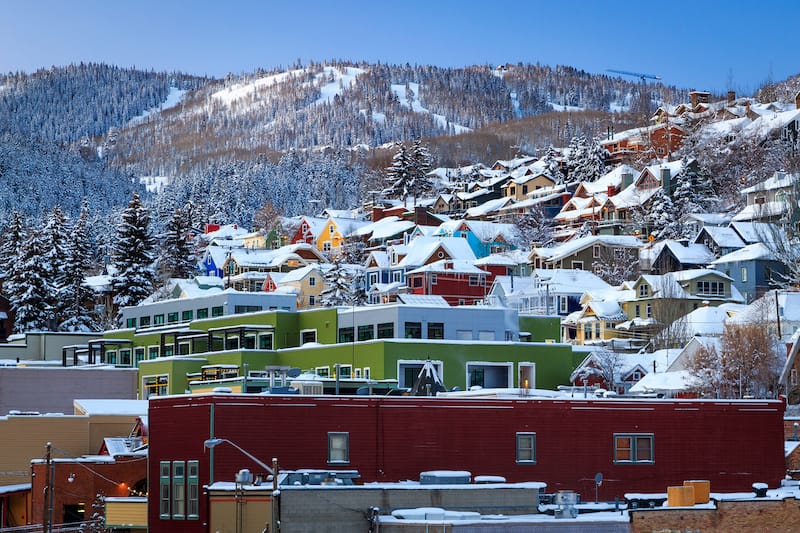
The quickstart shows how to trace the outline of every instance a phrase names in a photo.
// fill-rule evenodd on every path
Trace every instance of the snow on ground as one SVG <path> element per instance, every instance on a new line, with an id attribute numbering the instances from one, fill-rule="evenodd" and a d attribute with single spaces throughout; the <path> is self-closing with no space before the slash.
<path id="1" fill-rule="evenodd" d="M 357 76 L 366 72 L 363 68 L 345 67 L 343 71 L 336 67 L 324 67 L 323 73 L 317 76 L 317 79 L 324 77 L 329 77 L 332 73 L 335 79 L 320 88 L 321 93 L 321 97 L 315 101 L 316 104 L 327 103 L 331 103 L 336 95 L 340 94 L 343 87 L 348 87 L 354 83 Z"/>
<path id="2" fill-rule="evenodd" d="M 157 193 L 161 191 L 165 185 L 169 184 L 170 178 L 166 176 L 141 176 L 139 179 L 140 183 L 144 184 L 148 192 L 153 192 Z"/>
<path id="3" fill-rule="evenodd" d="M 442 115 L 431 113 L 419 103 L 419 97 L 420 92 L 418 83 L 408 83 L 409 90 L 407 95 L 406 85 L 400 84 L 392 84 L 391 89 L 397 96 L 402 106 L 410 108 L 413 111 L 419 113 L 430 113 L 443 129 L 448 129 L 448 121 L 446 117 Z M 453 127 L 456 134 L 472 131 L 471 128 L 452 123 L 450 123 Z"/>
<path id="4" fill-rule="evenodd" d="M 298 69 L 263 77 L 244 83 L 235 84 L 216 92 L 211 95 L 213 99 L 220 101 L 229 106 L 235 101 L 252 95 L 260 90 L 285 81 L 295 76 L 302 75 L 306 69 Z"/>
<path id="5" fill-rule="evenodd" d="M 151 114 L 165 110 L 176 106 L 180 103 L 184 96 L 188 91 L 176 88 L 177 87 L 170 87 L 170 91 L 167 96 L 166 100 L 156 107 L 146 110 L 141 114 L 129 121 L 129 123 L 136 123 L 141 121 L 148 117 Z"/>
<path id="6" fill-rule="evenodd" d="M 575 106 L 569 106 L 557 104 L 552 102 L 547 102 L 552 107 L 554 111 L 560 111 L 562 112 L 567 111 L 571 112 L 584 111 L 586 108 Z"/>

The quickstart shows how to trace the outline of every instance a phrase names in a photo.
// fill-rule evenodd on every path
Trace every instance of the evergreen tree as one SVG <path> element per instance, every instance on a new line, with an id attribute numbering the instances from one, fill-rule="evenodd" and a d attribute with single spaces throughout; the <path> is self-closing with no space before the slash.
<path id="1" fill-rule="evenodd" d="M 701 213 L 706 211 L 714 196 L 711 180 L 707 174 L 697 167 L 697 163 L 684 157 L 681 164 L 681 168 L 675 177 L 676 185 L 672 198 L 676 211 L 682 214 Z"/>
<path id="2" fill-rule="evenodd" d="M 415 198 L 423 196 L 429 193 L 433 190 L 433 183 L 428 174 L 433 168 L 433 157 L 427 147 L 422 144 L 420 140 L 416 139 L 413 143 L 410 150 L 410 158 L 412 167 L 412 171 L 415 175 L 415 181 L 414 194 Z"/>
<path id="3" fill-rule="evenodd" d="M 16 264 L 12 272 L 12 277 L 19 281 L 11 305 L 15 313 L 15 320 L 14 331 L 18 333 L 30 331 L 47 331 L 54 320 L 54 310 L 48 306 L 49 291 L 48 282 L 41 274 L 48 271 L 44 254 L 46 246 L 42 236 L 35 233 L 22 244 Z"/>
<path id="4" fill-rule="evenodd" d="M 126 306 L 133 306 L 138 304 L 153 292 L 155 277 L 152 264 L 154 259 L 154 240 L 150 232 L 150 217 L 149 212 L 143 205 L 138 193 L 134 193 L 129 205 L 122 213 L 120 222 L 117 227 L 117 237 L 112 250 L 112 264 L 115 270 L 114 276 L 112 280 L 112 288 L 114 295 L 114 303 L 118 310 Z"/>
<path id="5" fill-rule="evenodd" d="M 21 245 L 27 237 L 27 234 L 23 218 L 20 212 L 15 209 L 12 213 L 10 219 L 2 236 L 2 244 L 0 244 L 0 272 L 6 280 L 16 260 Z M 8 293 L 7 283 L 3 285 L 4 293 Z"/>
<path id="6" fill-rule="evenodd" d="M 90 307 L 93 296 L 92 290 L 85 285 L 85 277 L 93 265 L 91 254 L 88 221 L 88 206 L 85 202 L 77 220 L 72 227 L 69 236 L 69 245 L 65 265 L 63 281 L 60 292 L 58 316 L 62 319 L 57 329 L 63 331 L 99 331 L 99 325 Z"/>
<path id="7" fill-rule="evenodd" d="M 564 181 L 564 175 L 561 169 L 561 167 L 558 161 L 559 154 L 551 143 L 542 158 L 545 165 L 545 173 L 552 177 L 556 184 L 562 184 Z"/>
<path id="8" fill-rule="evenodd" d="M 332 307 L 352 304 L 352 278 L 344 263 L 337 259 L 332 264 L 330 268 L 325 272 L 324 276 L 326 288 L 320 293 L 322 305 L 326 307 Z"/>
<path id="9" fill-rule="evenodd" d="M 47 282 L 48 291 L 47 304 L 48 308 L 56 314 L 56 324 L 61 322 L 60 310 L 61 296 L 60 292 L 65 282 L 67 257 L 69 252 L 69 238 L 66 228 L 66 218 L 61 208 L 57 205 L 52 208 L 44 229 L 44 264 L 45 270 L 40 273 Z"/>
<path id="10" fill-rule="evenodd" d="M 383 192 L 384 196 L 398 198 L 403 200 L 404 205 L 407 205 L 407 200 L 408 196 L 413 195 L 416 186 L 411 157 L 406 147 L 403 143 L 397 143 L 397 151 L 393 156 L 391 165 L 385 169 L 386 178 L 390 185 Z"/>
<path id="11" fill-rule="evenodd" d="M 189 217 L 190 205 L 185 208 L 175 210 L 167 225 L 166 232 L 161 243 L 161 251 L 158 263 L 158 272 L 163 282 L 170 278 L 190 278 L 196 273 L 196 267 L 191 236 L 191 221 Z"/>
<path id="12" fill-rule="evenodd" d="M 605 173 L 605 160 L 607 153 L 600 145 L 598 140 L 594 139 L 590 144 L 582 135 L 574 139 L 570 144 L 570 153 L 568 162 L 569 170 L 569 179 L 571 183 L 587 182 L 591 182 L 595 181 Z"/>
<path id="13" fill-rule="evenodd" d="M 680 236 L 680 228 L 677 220 L 677 213 L 671 199 L 663 189 L 659 188 L 657 192 L 650 198 L 650 209 L 646 216 L 647 225 L 651 228 L 651 233 L 658 239 L 671 239 Z"/>

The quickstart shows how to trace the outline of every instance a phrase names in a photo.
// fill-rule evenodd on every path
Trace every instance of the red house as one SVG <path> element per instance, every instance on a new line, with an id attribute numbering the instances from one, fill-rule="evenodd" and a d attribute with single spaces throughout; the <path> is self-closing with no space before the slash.
<path id="1" fill-rule="evenodd" d="M 665 492 L 667 487 L 692 479 L 709 479 L 713 491 L 749 491 L 754 481 L 776 486 L 785 474 L 784 453 L 783 402 L 764 400 L 658 400 L 509 398 L 505 399 L 464 399 L 425 397 L 328 396 L 208 394 L 151 398 L 149 413 L 150 436 L 149 453 L 149 529 L 152 533 L 205 531 L 209 506 L 202 496 L 202 487 L 215 481 L 233 481 L 237 471 L 246 467 L 257 477 L 276 457 L 281 468 L 356 469 L 365 482 L 419 479 L 420 472 L 432 470 L 468 470 L 474 475 L 503 475 L 509 482 L 540 481 L 547 483 L 547 493 L 569 488 L 580 492 L 584 498 L 594 498 L 596 473 L 605 475 L 598 496 L 606 501 L 629 492 Z M 211 438 L 227 439 L 229 443 L 205 450 L 204 440 Z"/>
<path id="2" fill-rule="evenodd" d="M 458 260 L 439 260 L 406 273 L 406 278 L 410 293 L 422 295 L 440 295 L 451 305 L 471 305 L 484 300 L 493 278 L 488 272 L 477 267 L 470 261 Z"/>

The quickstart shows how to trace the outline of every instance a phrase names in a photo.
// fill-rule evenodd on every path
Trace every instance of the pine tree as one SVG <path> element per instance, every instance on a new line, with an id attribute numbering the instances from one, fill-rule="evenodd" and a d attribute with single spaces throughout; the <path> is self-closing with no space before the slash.
<path id="1" fill-rule="evenodd" d="M 418 139 L 414 141 L 410 150 L 410 158 L 412 166 L 412 171 L 415 175 L 414 197 L 417 198 L 429 193 L 433 190 L 433 183 L 428 174 L 433 168 L 433 158 L 427 147 L 422 144 Z"/>
<path id="2" fill-rule="evenodd" d="M 558 158 L 559 154 L 551 144 L 545 152 L 541 159 L 545 167 L 545 173 L 551 177 L 556 184 L 563 184 L 564 180 L 564 176 L 557 158 Z"/>
<path id="3" fill-rule="evenodd" d="M 69 252 L 69 237 L 66 230 L 66 218 L 60 206 L 56 205 L 52 209 L 48 217 L 43 236 L 45 249 L 44 260 L 45 270 L 40 274 L 47 282 L 48 292 L 47 305 L 56 315 L 56 323 L 60 323 L 62 318 L 59 314 L 61 301 L 61 290 L 65 282 L 67 257 Z"/>
<path id="4" fill-rule="evenodd" d="M 138 193 L 134 193 L 129 205 L 122 213 L 120 222 L 117 227 L 117 234 L 112 253 L 112 264 L 116 270 L 112 282 L 112 288 L 114 295 L 114 303 L 119 311 L 122 307 L 136 305 L 150 295 L 154 288 L 155 275 L 152 266 L 154 255 L 154 240 L 150 232 L 150 217 L 149 212 L 143 205 Z"/>
<path id="5" fill-rule="evenodd" d="M 320 294 L 321 302 L 324 307 L 332 307 L 352 304 L 352 277 L 343 263 L 337 259 L 332 263 L 331 268 L 326 271 L 324 275 L 326 288 Z"/>
<path id="6" fill-rule="evenodd" d="M 671 239 L 680 236 L 680 229 L 676 211 L 672 201 L 665 191 L 660 187 L 650 200 L 650 209 L 646 216 L 647 225 L 651 228 L 651 233 L 658 239 Z"/>
<path id="7" fill-rule="evenodd" d="M 161 244 L 161 251 L 158 263 L 158 272 L 163 282 L 170 278 L 190 278 L 196 273 L 196 266 L 192 242 L 190 237 L 191 227 L 191 221 L 188 215 L 188 208 L 175 210 L 167 225 L 166 231 Z"/>
<path id="8" fill-rule="evenodd" d="M 49 291 L 48 282 L 41 274 L 48 271 L 44 256 L 45 242 L 39 234 L 34 234 L 22 244 L 16 264 L 12 272 L 12 277 L 19 281 L 14 299 L 10 302 L 15 314 L 15 322 L 14 331 L 18 333 L 30 331 L 47 331 L 54 320 L 54 310 L 48 306 Z"/>
<path id="9" fill-rule="evenodd" d="M 84 202 L 79 217 L 71 229 L 69 236 L 69 243 L 59 301 L 58 315 L 61 319 L 58 329 L 62 331 L 99 331 L 99 325 L 90 307 L 93 296 L 92 290 L 85 285 L 85 277 L 92 267 L 88 220 L 88 204 Z"/>
<path id="10" fill-rule="evenodd" d="M 682 214 L 697 213 L 705 212 L 712 200 L 714 196 L 711 180 L 707 174 L 697 167 L 696 162 L 688 160 L 688 158 L 684 157 L 681 164 L 681 168 L 676 175 L 676 186 L 672 196 L 673 202 L 677 211 Z"/>
<path id="11" fill-rule="evenodd" d="M 389 198 L 399 198 L 403 200 L 404 205 L 407 205 L 408 196 L 413 195 L 416 186 L 414 182 L 415 178 L 412 166 L 411 157 L 406 147 L 403 143 L 397 143 L 397 151 L 393 156 L 391 165 L 385 169 L 386 178 L 390 185 L 382 193 Z"/>
<path id="12" fill-rule="evenodd" d="M 0 244 L 0 272 L 6 280 L 18 255 L 19 248 L 26 239 L 27 235 L 24 221 L 20 212 L 15 209 L 12 213 L 10 219 L 2 236 L 2 244 Z M 8 293 L 7 283 L 4 283 L 4 292 Z"/>

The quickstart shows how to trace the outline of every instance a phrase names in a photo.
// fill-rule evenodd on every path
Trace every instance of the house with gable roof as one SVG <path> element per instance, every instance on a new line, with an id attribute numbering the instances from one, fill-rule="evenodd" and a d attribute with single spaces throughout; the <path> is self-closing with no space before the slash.
<path id="1" fill-rule="evenodd" d="M 251 292 L 262 291 L 264 286 L 267 272 L 285 272 L 314 263 L 328 262 L 314 246 L 304 243 L 298 243 L 271 250 L 232 249 L 227 255 L 223 268 L 226 284 L 236 289 Z"/>
<path id="2" fill-rule="evenodd" d="M 729 226 L 704 225 L 698 232 L 693 242 L 704 244 L 717 258 L 734 251 L 743 248 L 746 244 L 735 230 Z"/>
<path id="3" fill-rule="evenodd" d="M 517 201 L 524 200 L 528 194 L 538 189 L 552 187 L 556 185 L 555 179 L 549 174 L 543 161 L 538 161 L 528 165 L 521 166 L 511 171 L 511 179 L 502 186 L 503 196 L 512 198 Z"/>
<path id="4" fill-rule="evenodd" d="M 528 261 L 536 268 L 566 268 L 591 270 L 593 263 L 609 255 L 625 258 L 630 262 L 636 262 L 639 258 L 639 253 L 642 243 L 637 237 L 621 235 L 591 235 L 567 241 L 556 246 L 547 248 L 539 247 L 532 248 Z"/>
<path id="5" fill-rule="evenodd" d="M 779 171 L 763 182 L 741 190 L 740 193 L 746 196 L 746 206 L 733 217 L 733 221 L 745 221 L 774 222 L 783 220 L 788 216 L 797 218 L 797 190 L 800 185 L 800 176 Z"/>
<path id="6" fill-rule="evenodd" d="M 618 349 L 629 348 L 628 344 L 619 339 L 620 335 L 616 328 L 619 324 L 623 322 L 627 317 L 619 301 L 610 298 L 606 299 L 595 299 L 589 294 L 585 294 L 581 299 L 582 308 L 568 315 L 562 320 L 562 339 L 573 344 L 586 345 L 607 345 Z"/>
<path id="7" fill-rule="evenodd" d="M 686 270 L 705 267 L 716 258 L 712 251 L 704 244 L 691 242 L 687 239 L 682 240 L 666 240 L 653 243 L 643 248 L 640 255 L 640 271 L 658 275 L 680 270 Z"/>
<path id="8" fill-rule="evenodd" d="M 477 258 L 465 239 L 453 237 L 418 237 L 406 243 L 387 246 L 387 251 L 389 262 L 389 282 L 395 282 L 406 283 L 405 274 L 409 271 L 440 260 L 458 260 L 473 261 Z M 366 270 L 368 277 L 370 273 L 369 266 Z"/>
<path id="9" fill-rule="evenodd" d="M 609 152 L 607 164 L 613 165 L 634 159 L 644 154 L 648 154 L 656 158 L 664 158 L 668 157 L 680 148 L 688 132 L 674 121 L 667 121 L 662 123 L 646 127 L 631 129 L 616 133 L 604 140 L 600 140 L 600 146 Z"/>
<path id="10" fill-rule="evenodd" d="M 308 309 L 320 306 L 321 294 L 326 289 L 325 272 L 331 268 L 330 264 L 315 263 L 283 273 L 269 273 L 262 289 L 266 292 L 294 293 L 297 297 L 297 309 Z"/>
<path id="11" fill-rule="evenodd" d="M 731 252 L 711 262 L 711 266 L 720 270 L 733 279 L 733 283 L 747 302 L 761 297 L 767 291 L 781 286 L 787 269 L 784 263 L 777 260 L 768 246 L 760 242 L 747 245 L 740 249 Z"/>
<path id="12" fill-rule="evenodd" d="M 406 272 L 406 283 L 409 293 L 420 295 L 438 295 L 445 299 L 449 305 L 473 305 L 484 301 L 492 278 L 491 274 L 474 265 L 472 260 L 455 260 L 441 259 Z"/>
<path id="13" fill-rule="evenodd" d="M 501 253 L 516 248 L 512 243 L 517 235 L 517 229 L 515 225 L 511 224 L 474 220 L 451 220 L 443 223 L 431 234 L 432 236 L 455 237 L 466 239 L 476 257 L 482 258 L 494 253 Z"/>

